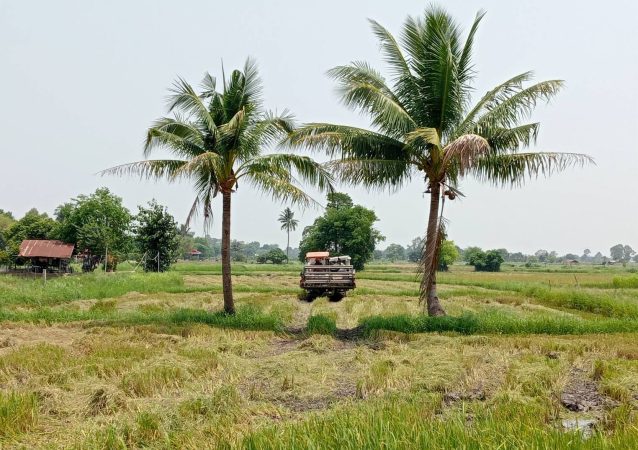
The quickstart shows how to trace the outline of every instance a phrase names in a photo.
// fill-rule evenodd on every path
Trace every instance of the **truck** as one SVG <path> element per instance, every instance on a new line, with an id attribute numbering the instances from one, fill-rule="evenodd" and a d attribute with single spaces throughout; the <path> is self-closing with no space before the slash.
<path id="1" fill-rule="evenodd" d="M 330 301 L 339 301 L 343 299 L 347 291 L 355 288 L 355 271 L 352 265 L 350 256 L 338 256 L 330 257 L 329 252 L 323 251 L 316 252 L 308 252 L 305 257 L 305 265 L 301 273 L 300 286 L 305 292 L 303 299 L 307 301 L 312 301 L 320 296 L 327 296 Z"/>

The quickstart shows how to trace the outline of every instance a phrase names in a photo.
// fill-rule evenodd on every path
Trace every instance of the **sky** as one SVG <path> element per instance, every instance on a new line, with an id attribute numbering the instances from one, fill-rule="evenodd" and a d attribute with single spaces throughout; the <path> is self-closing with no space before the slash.
<path id="1" fill-rule="evenodd" d="M 166 91 L 178 76 L 197 85 L 206 71 L 220 77 L 222 61 L 226 70 L 241 67 L 247 56 L 257 59 L 264 85 L 265 106 L 271 110 L 291 109 L 299 123 L 320 121 L 368 126 L 367 118 L 345 108 L 336 95 L 334 82 L 325 75 L 328 68 L 364 59 L 386 74 L 378 46 L 366 19 L 374 18 L 397 36 L 407 15 L 421 15 L 428 2 L 379 0 L 302 2 L 293 0 L 258 1 L 150 0 L 124 1 L 0 0 L 0 207 L 19 217 L 32 208 L 52 214 L 57 205 L 102 186 L 110 188 L 131 211 L 155 197 L 182 223 L 195 196 L 190 185 L 97 176 L 96 172 L 115 165 L 142 159 L 143 136 L 152 121 L 166 114 Z M 606 254 L 618 242 L 638 248 L 638 150 L 635 137 L 638 126 L 638 4 L 635 0 L 589 1 L 440 1 L 466 31 L 480 8 L 487 11 L 476 38 L 474 60 L 476 72 L 475 98 L 515 74 L 534 69 L 537 80 L 563 78 L 567 86 L 550 105 L 539 105 L 533 119 L 542 122 L 539 140 L 532 150 L 586 153 L 595 159 L 596 165 L 571 170 L 548 179 L 532 180 L 520 189 L 499 189 L 465 179 L 460 187 L 467 197 L 446 203 L 449 237 L 462 247 L 472 245 L 532 253 L 539 249 L 579 253 L 586 248 Z M 387 237 L 381 248 L 391 243 L 406 245 L 415 237 L 424 235 L 428 203 L 423 182 L 417 179 L 397 193 L 369 192 L 362 188 L 341 187 L 358 203 L 374 210 L 379 218 L 376 227 Z M 232 238 L 285 245 L 285 237 L 276 220 L 285 205 L 242 186 L 233 199 Z M 291 246 L 296 246 L 304 229 L 322 210 L 293 208 L 301 224 L 291 236 Z M 211 235 L 220 236 L 221 201 L 217 202 Z M 196 223 L 192 230 L 202 234 L 202 225 Z"/>

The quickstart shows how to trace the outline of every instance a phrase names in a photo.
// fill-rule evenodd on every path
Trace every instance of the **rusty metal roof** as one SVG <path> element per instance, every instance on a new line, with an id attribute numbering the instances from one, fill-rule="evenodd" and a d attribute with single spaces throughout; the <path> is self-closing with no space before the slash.
<path id="1" fill-rule="evenodd" d="M 329 257 L 329 252 L 324 252 L 310 252 L 306 253 L 306 258 L 324 258 Z"/>
<path id="2" fill-rule="evenodd" d="M 65 243 L 57 240 L 25 240 L 20 244 L 19 256 L 24 257 L 39 257 L 54 258 L 69 259 L 73 253 L 74 245 Z"/>

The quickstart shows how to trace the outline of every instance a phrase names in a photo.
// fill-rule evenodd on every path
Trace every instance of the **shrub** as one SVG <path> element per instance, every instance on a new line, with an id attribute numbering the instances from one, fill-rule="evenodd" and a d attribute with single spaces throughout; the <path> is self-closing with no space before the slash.
<path id="1" fill-rule="evenodd" d="M 504 260 L 501 254 L 496 250 L 491 250 L 484 252 L 478 248 L 477 250 L 472 252 L 467 258 L 467 262 L 475 267 L 475 271 L 490 272 L 496 272 L 500 271 L 500 267 Z"/>
<path id="2" fill-rule="evenodd" d="M 310 334 L 321 334 L 334 335 L 336 332 L 336 323 L 334 318 L 324 315 L 315 315 L 308 318 L 307 331 Z"/>

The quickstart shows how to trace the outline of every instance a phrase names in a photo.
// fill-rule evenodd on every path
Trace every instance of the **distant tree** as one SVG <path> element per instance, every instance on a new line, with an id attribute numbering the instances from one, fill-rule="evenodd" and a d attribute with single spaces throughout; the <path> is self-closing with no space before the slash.
<path id="1" fill-rule="evenodd" d="M 508 260 L 509 256 L 509 254 L 508 250 L 504 248 L 499 248 L 501 249 L 497 249 L 497 250 L 502 257 L 504 261 Z"/>
<path id="2" fill-rule="evenodd" d="M 257 262 L 261 264 L 270 262 L 274 264 L 281 264 L 285 261 L 287 261 L 287 256 L 282 250 L 278 248 L 274 248 L 263 254 L 257 257 Z"/>
<path id="3" fill-rule="evenodd" d="M 558 259 L 558 255 L 556 251 L 551 251 L 547 256 L 547 262 L 552 263 L 556 263 Z M 578 259 L 577 255 L 574 259 Z"/>
<path id="4" fill-rule="evenodd" d="M 473 261 L 474 261 L 477 255 L 480 255 L 484 253 L 482 249 L 479 247 L 469 247 L 464 250 L 464 261 L 471 265 L 473 265 Z"/>
<path id="5" fill-rule="evenodd" d="M 579 260 L 579 256 L 575 254 L 569 253 L 567 253 L 562 259 L 565 261 L 570 261 L 574 260 L 578 261 Z"/>
<path id="6" fill-rule="evenodd" d="M 299 257 L 302 261 L 308 251 L 329 251 L 334 255 L 351 255 L 353 267 L 358 270 L 363 269 L 365 263 L 372 258 L 376 244 L 385 238 L 372 225 L 378 220 L 376 214 L 371 210 L 359 205 L 353 205 L 352 201 L 347 194 L 337 193 L 330 193 L 328 197 L 328 203 L 324 215 L 316 219 L 312 225 L 305 228 L 303 232 Z"/>
<path id="7" fill-rule="evenodd" d="M 618 244 L 610 248 L 610 255 L 612 260 L 620 261 L 623 259 L 624 255 L 624 247 L 622 244 Z"/>
<path id="8" fill-rule="evenodd" d="M 146 254 L 144 265 L 144 270 L 147 271 L 163 272 L 169 269 L 171 264 L 177 257 L 180 244 L 179 233 L 177 223 L 164 207 L 158 204 L 154 200 L 149 203 L 147 208 L 140 206 L 133 225 L 134 239 L 141 255 Z"/>
<path id="9" fill-rule="evenodd" d="M 0 249 L 4 248 L 3 247 L 3 236 L 7 229 L 16 221 L 12 213 L 4 210 L 0 209 Z"/>
<path id="10" fill-rule="evenodd" d="M 525 262 L 526 260 L 526 255 L 525 255 L 521 252 L 517 252 L 515 253 L 510 253 L 508 259 L 513 262 Z"/>
<path id="11" fill-rule="evenodd" d="M 294 213 L 288 206 L 280 215 L 278 220 L 282 224 L 281 229 L 287 231 L 287 244 L 286 249 L 287 263 L 289 260 L 290 238 L 290 232 L 295 230 L 298 225 L 298 220 L 294 219 Z"/>
<path id="12" fill-rule="evenodd" d="M 602 264 L 604 259 L 604 257 L 601 252 L 597 252 L 592 259 L 592 262 L 595 264 Z"/>
<path id="13" fill-rule="evenodd" d="M 626 244 L 623 248 L 623 262 L 625 262 L 625 263 L 630 261 L 632 256 L 636 254 L 636 253 L 631 246 L 627 245 Z"/>
<path id="14" fill-rule="evenodd" d="M 472 265 L 474 265 L 476 271 L 491 272 L 496 272 L 500 271 L 500 267 L 503 261 L 501 254 L 496 250 L 490 250 L 486 252 L 481 251 L 479 252 L 473 252 L 471 259 L 467 261 Z"/>
<path id="15" fill-rule="evenodd" d="M 399 244 L 390 244 L 384 251 L 384 257 L 389 260 L 393 262 L 405 260 L 405 248 Z"/>
<path id="16" fill-rule="evenodd" d="M 541 263 L 546 263 L 548 259 L 549 253 L 547 250 L 541 249 L 537 251 L 536 250 L 535 255 L 538 259 L 538 261 L 543 262 Z"/>
<path id="17" fill-rule="evenodd" d="M 422 237 L 415 237 L 411 242 L 406 248 L 406 256 L 408 261 L 413 262 L 419 262 L 421 258 L 425 241 Z"/>
<path id="18" fill-rule="evenodd" d="M 384 257 L 384 253 L 383 251 L 379 249 L 375 249 L 373 253 L 373 259 L 379 261 L 383 259 Z M 303 259 L 300 253 L 298 257 L 300 260 L 304 260 Z"/>
<path id="19" fill-rule="evenodd" d="M 36 209 L 31 209 L 19 220 L 12 223 L 3 233 L 4 247 L 4 253 L 3 255 L 4 263 L 15 262 L 18 255 L 21 242 L 28 239 L 56 239 L 58 235 L 58 223 L 45 213 L 40 214 Z"/>
<path id="20" fill-rule="evenodd" d="M 438 271 L 448 271 L 450 265 L 452 265 L 459 257 L 459 253 L 456 246 L 454 242 L 449 240 L 444 240 L 441 245 L 440 250 L 440 254 L 438 260 Z"/>
<path id="21" fill-rule="evenodd" d="M 618 244 L 610 248 L 610 255 L 613 260 L 617 261 L 621 261 L 625 263 L 631 260 L 631 258 L 635 253 L 632 247 L 628 245 Z"/>
<path id="22" fill-rule="evenodd" d="M 583 252 L 583 259 L 587 259 L 591 253 L 591 250 L 589 249 L 584 249 Z"/>
<path id="23" fill-rule="evenodd" d="M 82 252 L 86 250 L 92 255 L 104 255 L 107 251 L 114 259 L 109 258 L 109 264 L 113 261 L 114 269 L 117 263 L 117 258 L 130 250 L 132 241 L 129 232 L 132 217 L 129 211 L 122 204 L 122 199 L 112 193 L 106 188 L 99 188 L 90 196 L 82 195 L 58 207 L 55 212 L 56 218 L 60 224 L 59 235 L 62 241 L 76 244 L 76 250 Z"/>
<path id="24" fill-rule="evenodd" d="M 246 255 L 245 248 L 245 243 L 242 241 L 232 240 L 230 244 L 230 254 L 233 261 L 244 262 L 248 259 Z"/>

